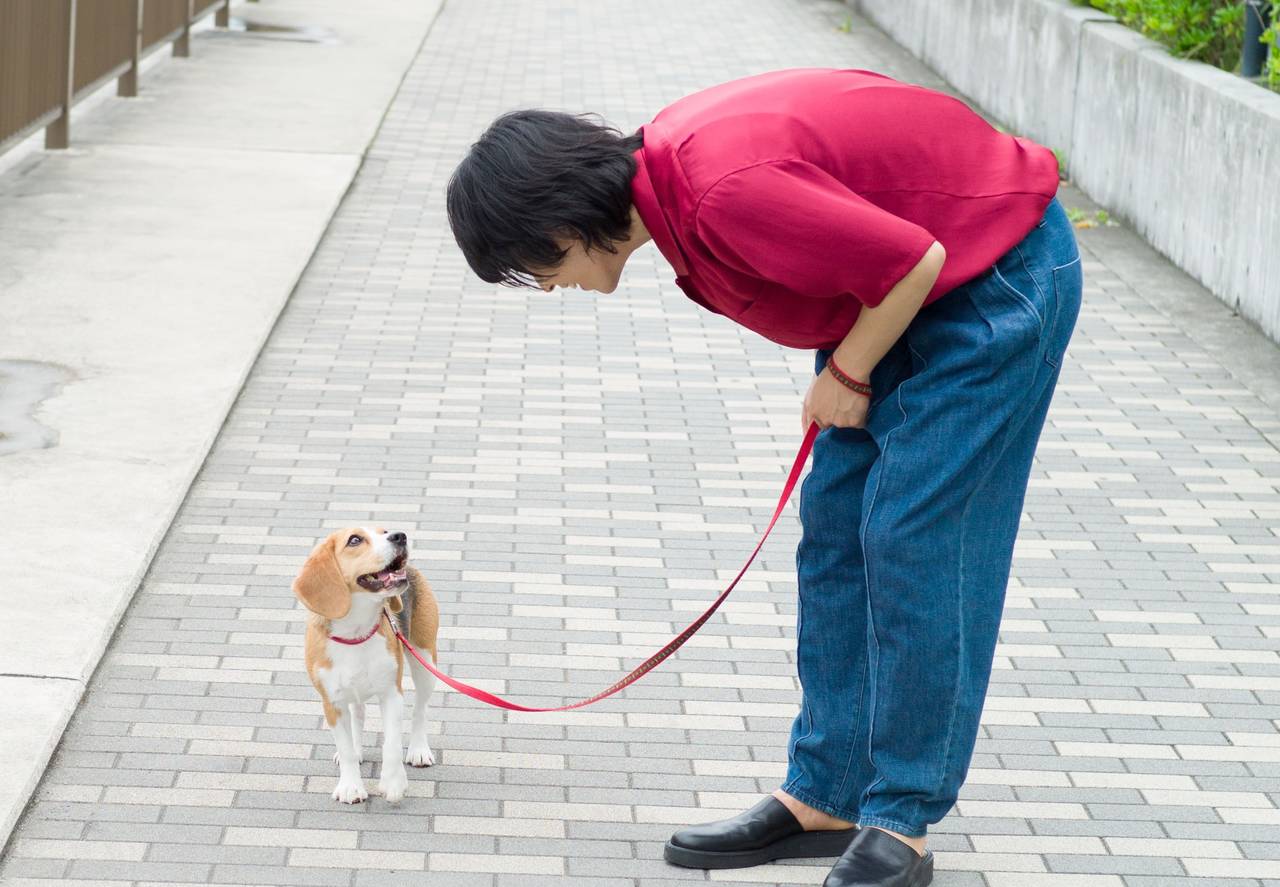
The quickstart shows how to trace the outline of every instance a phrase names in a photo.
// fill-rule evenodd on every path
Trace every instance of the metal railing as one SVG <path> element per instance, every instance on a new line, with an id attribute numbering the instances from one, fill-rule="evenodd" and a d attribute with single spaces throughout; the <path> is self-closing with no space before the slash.
<path id="1" fill-rule="evenodd" d="M 1274 5 L 1268 0 L 1245 0 L 1245 14 L 1244 43 L 1241 66 L 1243 76 L 1253 78 L 1261 75 L 1266 64 L 1269 50 L 1275 52 L 1280 50 L 1272 49 L 1261 41 L 1261 37 L 1271 26 Z"/>
<path id="2" fill-rule="evenodd" d="M 67 148 L 71 106 L 111 78 L 117 78 L 117 95 L 137 96 L 139 60 L 171 41 L 174 56 L 189 56 L 191 25 L 213 11 L 219 26 L 228 25 L 230 0 L 0 0 L 0 154 L 39 128 L 45 127 L 45 148 Z"/>

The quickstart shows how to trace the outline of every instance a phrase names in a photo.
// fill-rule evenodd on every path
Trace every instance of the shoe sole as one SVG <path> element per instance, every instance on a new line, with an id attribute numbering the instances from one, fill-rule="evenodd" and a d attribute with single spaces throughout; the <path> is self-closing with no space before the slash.
<path id="1" fill-rule="evenodd" d="M 664 857 L 667 862 L 682 867 L 708 869 L 725 869 L 751 867 L 779 859 L 808 858 L 840 856 L 848 846 L 856 833 L 856 828 L 836 830 L 824 830 L 799 833 L 759 849 L 740 851 L 710 851 L 685 848 L 668 841 L 664 848 Z"/>

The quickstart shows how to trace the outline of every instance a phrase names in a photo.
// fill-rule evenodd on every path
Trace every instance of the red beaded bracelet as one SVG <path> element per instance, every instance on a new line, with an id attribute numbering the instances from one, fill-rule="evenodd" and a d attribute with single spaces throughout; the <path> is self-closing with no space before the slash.
<path id="1" fill-rule="evenodd" d="M 872 393 L 872 388 L 869 383 L 861 382 L 854 379 L 842 371 L 834 359 L 834 354 L 827 359 L 826 368 L 836 380 L 850 389 L 860 394 L 870 397 Z"/>

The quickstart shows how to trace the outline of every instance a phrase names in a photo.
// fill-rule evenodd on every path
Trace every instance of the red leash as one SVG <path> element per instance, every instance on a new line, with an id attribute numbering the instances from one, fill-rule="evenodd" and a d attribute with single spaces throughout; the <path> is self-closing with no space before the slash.
<path id="1" fill-rule="evenodd" d="M 563 706 L 540 708 L 523 706 L 452 678 L 424 659 L 397 628 L 388 611 L 384 607 L 384 615 L 390 628 L 408 652 L 430 672 L 450 687 L 472 698 L 495 707 L 524 712 L 546 712 L 571 710 L 589 705 L 616 693 L 636 681 L 671 655 L 689 639 L 712 616 L 733 590 L 754 560 L 772 530 L 794 490 L 819 430 L 817 424 L 810 424 L 790 471 L 770 521 L 757 545 L 732 581 L 706 611 L 651 657 L 613 685 L 589 698 Z"/>

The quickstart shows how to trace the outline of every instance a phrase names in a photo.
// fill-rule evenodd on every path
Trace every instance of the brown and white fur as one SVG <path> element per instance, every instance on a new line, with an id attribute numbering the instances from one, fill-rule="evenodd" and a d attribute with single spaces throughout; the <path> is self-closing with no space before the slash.
<path id="1" fill-rule="evenodd" d="M 436 678 L 404 651 L 382 617 L 384 605 L 393 613 L 401 631 L 418 651 L 437 661 L 438 606 L 424 576 L 408 564 L 408 541 L 404 533 L 389 533 L 385 529 L 356 527 L 333 532 L 314 548 L 292 585 L 294 593 L 312 613 L 306 633 L 304 653 L 307 671 L 322 700 L 325 719 L 335 739 L 340 776 L 332 798 L 343 803 L 358 803 L 368 798 L 361 775 L 363 718 L 366 700 L 379 701 L 384 732 L 381 775 L 377 792 L 394 804 L 402 799 L 407 787 L 406 762 L 420 768 L 435 763 L 427 733 L 427 702 Z M 404 708 L 402 681 L 406 657 L 411 670 L 416 697 L 407 756 L 402 753 L 402 723 Z M 377 625 L 377 634 L 354 646 L 337 642 L 332 637 L 355 639 L 364 637 Z"/>

